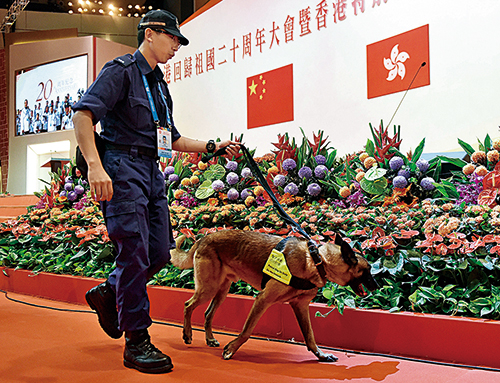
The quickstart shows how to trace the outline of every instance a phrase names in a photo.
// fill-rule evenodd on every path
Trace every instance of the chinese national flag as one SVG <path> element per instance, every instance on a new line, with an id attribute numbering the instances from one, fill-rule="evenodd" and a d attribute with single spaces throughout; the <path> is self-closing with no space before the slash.
<path id="1" fill-rule="evenodd" d="M 367 79 L 368 99 L 402 91 L 408 89 L 414 77 L 416 78 L 410 88 L 414 88 L 430 85 L 429 45 L 429 25 L 426 25 L 375 43 L 371 44 L 367 46 Z M 414 76 L 419 71 L 417 77 Z M 421 66 L 425 62 L 425 66 Z"/>
<path id="2" fill-rule="evenodd" d="M 247 94 L 247 128 L 249 129 L 279 123 L 290 121 L 294 120 L 293 101 L 293 64 L 292 64 L 247 78 L 246 90 Z"/>

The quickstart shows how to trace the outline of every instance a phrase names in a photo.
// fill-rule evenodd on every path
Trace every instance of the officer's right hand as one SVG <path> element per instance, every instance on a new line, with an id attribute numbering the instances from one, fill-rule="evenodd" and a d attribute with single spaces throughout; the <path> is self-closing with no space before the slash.
<path id="1" fill-rule="evenodd" d="M 112 181 L 100 163 L 93 166 L 89 164 L 88 175 L 88 179 L 90 187 L 91 194 L 93 198 L 97 201 L 108 201 L 112 199 L 113 193 Z"/>

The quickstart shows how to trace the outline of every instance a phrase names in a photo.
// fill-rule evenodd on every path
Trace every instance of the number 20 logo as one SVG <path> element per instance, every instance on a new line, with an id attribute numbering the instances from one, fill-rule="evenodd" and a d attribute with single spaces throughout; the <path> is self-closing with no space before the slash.
<path id="1" fill-rule="evenodd" d="M 40 92 L 36 100 L 36 102 L 42 101 L 43 99 L 48 100 L 51 95 L 53 88 L 53 84 L 51 79 L 50 79 L 45 82 L 46 83 L 40 82 L 38 85 L 39 89 L 40 87 Z"/>

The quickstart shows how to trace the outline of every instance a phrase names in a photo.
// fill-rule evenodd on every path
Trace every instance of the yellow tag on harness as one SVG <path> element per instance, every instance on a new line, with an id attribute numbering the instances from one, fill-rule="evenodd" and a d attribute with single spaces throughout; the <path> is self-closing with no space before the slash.
<path id="1" fill-rule="evenodd" d="M 288 285 L 290 282 L 292 276 L 288 268 L 284 255 L 276 249 L 273 249 L 263 269 L 264 273 L 279 281 Z"/>

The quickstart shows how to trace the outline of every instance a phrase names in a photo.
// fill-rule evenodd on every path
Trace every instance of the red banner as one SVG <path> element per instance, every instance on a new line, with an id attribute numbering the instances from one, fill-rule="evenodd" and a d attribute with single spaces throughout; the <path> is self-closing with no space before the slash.
<path id="1" fill-rule="evenodd" d="M 414 77 L 415 77 L 410 89 L 430 85 L 429 45 L 429 25 L 425 25 L 420 27 L 375 43 L 371 44 L 367 46 L 367 87 L 368 99 L 407 90 Z"/>
<path id="2" fill-rule="evenodd" d="M 247 78 L 247 129 L 270 125 L 294 120 L 293 99 L 293 64 L 285 66 Z"/>

